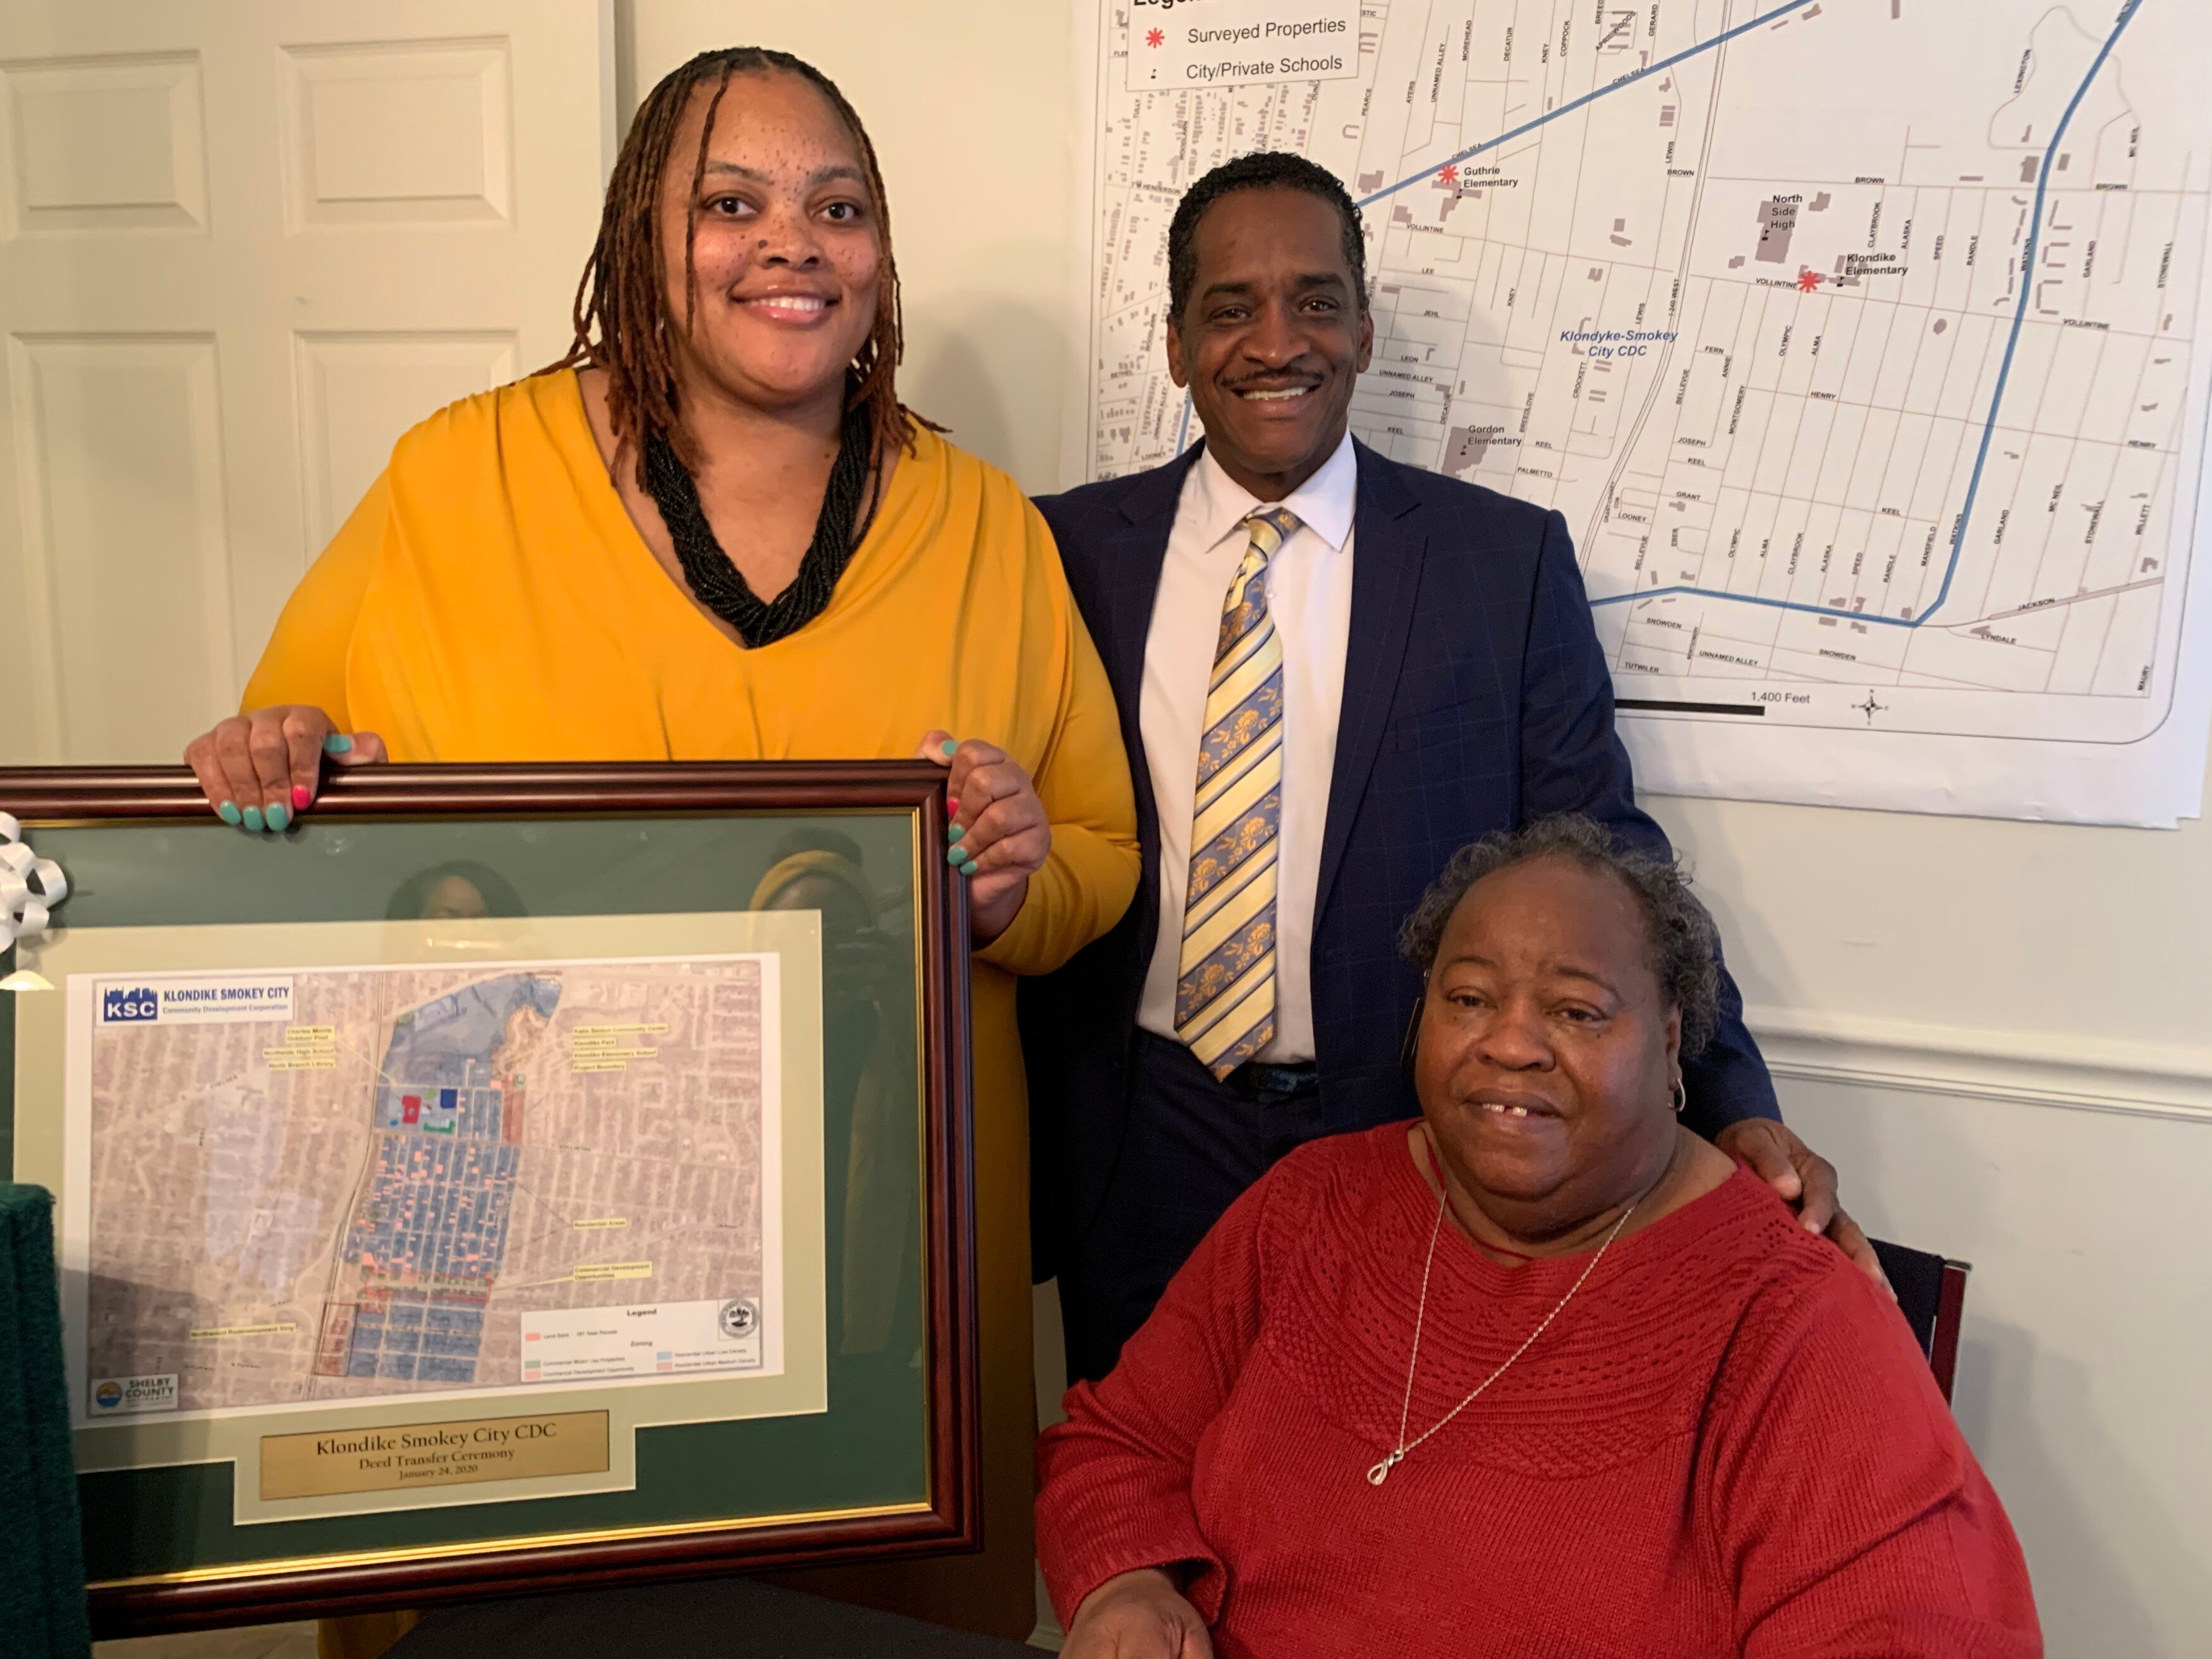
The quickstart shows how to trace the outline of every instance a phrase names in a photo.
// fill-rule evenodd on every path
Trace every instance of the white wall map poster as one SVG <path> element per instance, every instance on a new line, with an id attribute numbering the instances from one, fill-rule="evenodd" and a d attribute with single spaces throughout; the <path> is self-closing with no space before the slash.
<path id="1" fill-rule="evenodd" d="M 1200 436 L 1161 347 L 1167 225 L 1182 189 L 1218 162 L 1262 148 L 1303 153 L 1344 179 L 1365 219 L 1377 347 L 1353 403 L 1353 430 L 1376 450 L 1560 510 L 1572 531 L 1642 787 L 1656 792 L 2071 821 L 2167 825 L 2200 811 L 2212 683 L 2212 558 L 2191 555 L 2205 501 L 2209 200 L 2212 200 L 2212 9 L 2197 0 L 1077 0 L 1085 96 L 1087 359 L 1066 465 L 1071 483 L 1158 465 Z"/>

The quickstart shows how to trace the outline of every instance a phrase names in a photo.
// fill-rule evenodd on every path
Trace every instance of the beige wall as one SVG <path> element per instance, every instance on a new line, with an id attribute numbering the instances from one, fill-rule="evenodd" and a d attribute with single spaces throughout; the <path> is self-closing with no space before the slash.
<path id="1" fill-rule="evenodd" d="M 1850 1204 L 1878 1231 L 1974 1262 L 1957 1412 L 2011 1508 L 2034 1567 L 2054 1656 L 2172 1659 L 2212 1650 L 2212 1435 L 2204 1382 L 2212 1363 L 2212 830 L 2137 832 L 1680 799 L 1652 804 L 1701 871 L 1795 1123 L 1842 1165 Z M 645 85 L 692 51 L 744 39 L 799 52 L 837 78 L 871 125 L 888 173 L 908 295 L 910 401 L 1035 490 L 1054 486 L 1067 363 L 1083 325 L 1073 304 L 1075 118 L 1072 0 L 975 0 L 960 7 L 828 0 L 805 5 L 634 0 L 619 9 L 625 79 Z"/>
<path id="2" fill-rule="evenodd" d="M 2087 829 L 1686 799 L 1656 799 L 1652 808 L 1698 863 L 1792 1124 L 1841 1167 L 1850 1205 L 1873 1232 L 1973 1262 L 1955 1407 L 2027 1548 L 2054 1659 L 2212 1654 L 2212 1457 L 2203 1379 L 2212 1372 L 2212 830 L 2199 820 L 2172 832 Z"/>
<path id="3" fill-rule="evenodd" d="M 1074 131 L 1071 18 L 1059 0 L 981 0 L 957 5 L 914 5 L 894 1 L 621 0 L 617 6 L 617 82 L 625 123 L 639 94 L 697 51 L 756 44 L 789 51 L 818 65 L 836 82 L 866 121 L 886 174 L 909 346 L 900 386 L 908 406 L 951 428 L 953 440 L 1006 469 L 1034 492 L 1054 484 L 1066 367 L 1073 349 L 1068 294 Z"/>

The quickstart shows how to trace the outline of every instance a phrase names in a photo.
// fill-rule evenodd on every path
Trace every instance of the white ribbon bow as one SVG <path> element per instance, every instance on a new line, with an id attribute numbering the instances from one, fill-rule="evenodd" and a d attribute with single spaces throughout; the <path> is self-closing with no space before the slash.
<path id="1" fill-rule="evenodd" d="M 21 824 L 14 816 L 0 811 L 0 952 L 19 941 L 40 938 L 48 930 L 52 908 L 67 896 L 70 886 L 58 864 L 37 856 L 21 839 Z"/>

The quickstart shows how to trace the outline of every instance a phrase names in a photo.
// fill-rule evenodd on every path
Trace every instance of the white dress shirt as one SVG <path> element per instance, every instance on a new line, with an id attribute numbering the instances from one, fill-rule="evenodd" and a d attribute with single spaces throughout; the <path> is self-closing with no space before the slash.
<path id="1" fill-rule="evenodd" d="M 1350 623 L 1357 460 L 1348 432 L 1327 463 L 1283 502 L 1300 523 L 1268 563 L 1268 606 L 1282 644 L 1285 691 L 1282 800 L 1278 853 L 1275 1033 L 1257 1058 L 1279 1064 L 1314 1059 L 1310 962 L 1323 831 L 1334 760 Z M 1207 452 L 1187 474 L 1170 537 L 1147 635 L 1140 702 L 1140 727 L 1159 822 L 1159 933 L 1139 1006 L 1139 1022 L 1144 1029 L 1172 1039 L 1198 759 L 1220 620 L 1229 586 L 1249 544 L 1241 521 L 1262 503 L 1234 482 Z"/>

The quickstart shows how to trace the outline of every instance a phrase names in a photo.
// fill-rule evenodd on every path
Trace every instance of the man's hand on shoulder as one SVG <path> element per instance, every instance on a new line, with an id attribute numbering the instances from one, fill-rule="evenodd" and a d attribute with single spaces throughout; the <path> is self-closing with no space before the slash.
<path id="1" fill-rule="evenodd" d="M 1890 1287 L 1867 1235 L 1838 1205 L 1838 1176 L 1833 1165 L 1810 1149 L 1788 1126 L 1773 1119 L 1749 1118 L 1731 1124 L 1717 1133 L 1716 1146 L 1741 1161 L 1797 1209 L 1807 1231 L 1824 1233 L 1853 1263 L 1887 1291 Z"/>
<path id="2" fill-rule="evenodd" d="M 1065 1659 L 1212 1659 L 1213 1650 L 1203 1622 L 1194 1607 L 1182 1595 L 1168 1574 L 1157 1569 L 1140 1569 L 1111 1577 L 1085 1598 L 1074 1617 L 1062 1650 Z"/>

